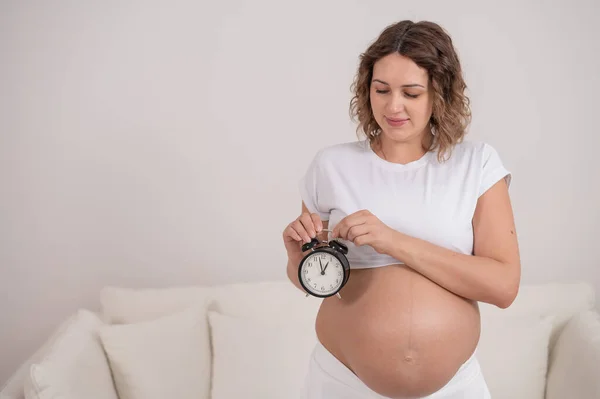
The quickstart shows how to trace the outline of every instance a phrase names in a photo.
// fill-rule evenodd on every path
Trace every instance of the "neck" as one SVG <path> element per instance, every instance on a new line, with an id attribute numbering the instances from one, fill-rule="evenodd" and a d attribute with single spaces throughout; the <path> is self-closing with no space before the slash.
<path id="1" fill-rule="evenodd" d="M 410 142 L 397 142 L 386 138 L 384 134 L 380 134 L 375 143 L 374 149 L 377 154 L 384 159 L 389 162 L 401 164 L 406 164 L 418 160 L 428 151 L 425 149 L 430 147 L 433 137 L 430 133 L 426 133 L 424 137 L 420 137 Z"/>

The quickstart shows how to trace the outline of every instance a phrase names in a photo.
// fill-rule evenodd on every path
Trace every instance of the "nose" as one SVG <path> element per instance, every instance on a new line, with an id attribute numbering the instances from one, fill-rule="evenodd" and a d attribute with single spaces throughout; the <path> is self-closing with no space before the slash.
<path id="1" fill-rule="evenodd" d="M 388 97 L 389 100 L 386 107 L 388 112 L 393 115 L 394 114 L 400 113 L 404 110 L 405 102 L 404 104 L 405 99 L 404 98 L 400 92 L 394 91 L 391 96 Z"/>

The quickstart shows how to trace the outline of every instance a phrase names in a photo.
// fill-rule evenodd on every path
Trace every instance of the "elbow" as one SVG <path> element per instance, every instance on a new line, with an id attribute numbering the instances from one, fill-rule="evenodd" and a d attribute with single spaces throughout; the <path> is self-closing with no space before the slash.
<path id="1" fill-rule="evenodd" d="M 496 302 L 496 306 L 502 309 L 506 309 L 511 306 L 515 299 L 516 299 L 516 295 L 504 293 Z"/>
<path id="2" fill-rule="evenodd" d="M 505 309 L 511 306 L 516 299 L 518 295 L 520 283 L 520 276 L 515 278 L 511 278 L 507 283 L 502 286 L 502 289 L 497 292 L 496 306 L 502 309 Z"/>

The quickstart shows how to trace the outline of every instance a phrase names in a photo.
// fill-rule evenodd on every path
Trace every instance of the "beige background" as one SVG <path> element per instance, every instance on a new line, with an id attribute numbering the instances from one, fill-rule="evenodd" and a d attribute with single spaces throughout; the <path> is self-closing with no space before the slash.
<path id="1" fill-rule="evenodd" d="M 598 105 L 600 58 L 598 54 L 598 6 L 592 1 L 525 1 L 482 2 L 478 1 L 353 1 L 341 0 L 289 2 L 272 0 L 215 2 L 182 1 L 11 1 L 0 3 L 0 384 L 35 349 L 58 323 L 79 307 L 96 308 L 99 289 L 108 284 L 139 287 L 221 283 L 285 278 L 285 254 L 279 234 L 300 210 L 297 182 L 318 147 L 356 138 L 348 113 L 349 89 L 360 52 L 389 24 L 405 18 L 438 21 L 452 34 L 463 62 L 475 114 L 469 138 L 487 141 L 496 147 L 513 175 L 512 195 L 521 245 L 524 283 L 588 280 L 600 290 L 599 222 Z"/>

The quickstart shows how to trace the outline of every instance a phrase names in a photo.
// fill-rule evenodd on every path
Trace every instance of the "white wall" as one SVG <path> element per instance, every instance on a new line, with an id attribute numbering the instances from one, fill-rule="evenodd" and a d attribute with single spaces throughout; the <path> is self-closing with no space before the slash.
<path id="1" fill-rule="evenodd" d="M 233 0 L 226 3 L 186 1 L 2 1 L 0 11 L 0 384 L 58 323 L 78 307 L 96 308 L 99 289 L 108 284 L 140 287 L 216 283 L 285 278 L 285 254 L 280 237 L 281 231 L 297 214 L 301 204 L 295 184 L 319 146 L 356 139 L 348 114 L 349 89 L 360 53 L 388 23 L 407 18 L 436 20 L 449 30 L 460 52 L 473 103 L 474 118 L 470 138 L 486 140 L 495 146 L 514 175 L 512 192 L 522 253 L 523 283 L 588 280 L 600 291 L 598 150 L 600 143 L 597 119 L 599 14 L 593 1 L 559 1 L 552 7 L 540 1 L 507 1 L 485 5 L 478 1 L 437 2 L 316 0 L 298 2 Z"/>

